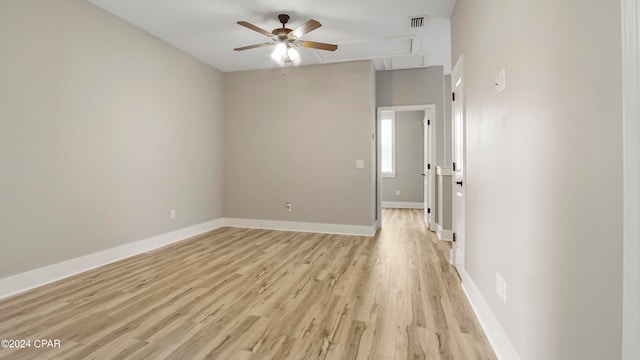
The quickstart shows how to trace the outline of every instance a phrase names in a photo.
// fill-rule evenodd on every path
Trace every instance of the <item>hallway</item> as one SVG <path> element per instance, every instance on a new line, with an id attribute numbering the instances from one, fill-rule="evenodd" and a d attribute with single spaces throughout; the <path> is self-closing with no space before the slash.
<path id="1" fill-rule="evenodd" d="M 396 352 L 394 359 L 415 358 L 438 359 L 496 359 L 493 351 L 480 326 L 460 285 L 460 280 L 455 270 L 449 263 L 450 243 L 438 240 L 434 234 L 425 229 L 422 210 L 410 209 L 384 209 L 382 227 L 374 254 L 376 259 L 375 276 L 378 280 L 377 286 L 381 289 L 387 289 L 386 296 L 379 297 L 379 301 L 389 307 L 389 312 L 397 314 L 395 327 L 398 343 L 409 341 L 407 357 L 403 352 Z M 407 339 L 400 337 L 397 330 L 406 327 Z M 383 329 L 391 328 L 386 325 Z"/>

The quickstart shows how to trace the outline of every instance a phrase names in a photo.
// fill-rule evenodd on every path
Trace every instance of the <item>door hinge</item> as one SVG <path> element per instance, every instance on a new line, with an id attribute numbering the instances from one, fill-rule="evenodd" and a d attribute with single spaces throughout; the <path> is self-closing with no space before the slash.
<path id="1" fill-rule="evenodd" d="M 427 122 L 428 127 L 431 123 L 430 118 Z"/>
<path id="2" fill-rule="evenodd" d="M 457 234 L 453 233 L 453 240 L 455 243 L 456 239 L 456 235 Z"/>
<path id="3" fill-rule="evenodd" d="M 452 92 L 452 101 L 455 101 L 455 94 L 456 93 Z"/>
<path id="4" fill-rule="evenodd" d="M 428 215 L 429 214 L 431 213 L 431 209 L 429 207 L 427 210 Z"/>
<path id="5" fill-rule="evenodd" d="M 429 164 L 428 163 L 427 169 L 430 170 L 431 169 L 431 165 Z"/>
<path id="6" fill-rule="evenodd" d="M 456 164 L 457 163 L 453 162 L 453 171 L 456 171 Z"/>

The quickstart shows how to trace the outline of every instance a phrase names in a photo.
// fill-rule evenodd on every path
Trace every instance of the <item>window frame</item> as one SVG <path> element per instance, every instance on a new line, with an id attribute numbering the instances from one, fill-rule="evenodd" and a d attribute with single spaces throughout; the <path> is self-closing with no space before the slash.
<path id="1" fill-rule="evenodd" d="M 391 171 L 385 172 L 382 168 L 382 159 L 384 156 L 382 153 L 383 150 L 381 148 L 381 167 L 380 171 L 382 177 L 388 178 L 392 178 L 396 177 L 396 130 L 395 111 L 382 111 L 380 120 L 381 122 L 381 132 L 380 136 L 381 140 L 381 147 L 383 146 L 382 141 L 383 136 L 382 131 L 382 122 L 386 120 L 390 120 L 391 124 Z"/>

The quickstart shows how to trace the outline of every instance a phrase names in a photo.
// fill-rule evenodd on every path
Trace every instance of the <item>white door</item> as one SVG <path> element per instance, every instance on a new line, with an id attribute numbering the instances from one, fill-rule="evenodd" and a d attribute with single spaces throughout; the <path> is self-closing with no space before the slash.
<path id="1" fill-rule="evenodd" d="M 433 221 L 433 217 L 432 219 L 433 212 L 429 211 L 430 207 L 430 186 L 429 186 L 431 171 L 429 163 L 429 151 L 430 147 L 429 138 L 430 121 L 428 116 L 429 112 L 425 110 L 425 117 L 423 121 L 424 136 L 423 157 L 423 170 L 422 174 L 423 178 L 423 186 L 424 208 L 424 219 L 425 225 L 429 230 Z"/>
<path id="2" fill-rule="evenodd" d="M 452 73 L 452 101 L 453 151 L 454 170 L 453 183 L 453 224 L 454 240 L 452 250 L 452 262 L 460 272 L 464 270 L 465 260 L 465 175 L 465 129 L 464 96 L 463 61 L 462 56 L 458 61 Z"/>

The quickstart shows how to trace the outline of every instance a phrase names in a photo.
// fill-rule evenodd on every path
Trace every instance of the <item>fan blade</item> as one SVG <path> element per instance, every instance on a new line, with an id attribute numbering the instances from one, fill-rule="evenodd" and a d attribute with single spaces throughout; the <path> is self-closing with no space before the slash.
<path id="1" fill-rule="evenodd" d="M 337 45 L 333 44 L 321 43 L 309 41 L 300 41 L 300 43 L 303 47 L 331 51 L 335 51 L 338 47 Z"/>
<path id="2" fill-rule="evenodd" d="M 233 49 L 236 51 L 242 51 L 250 49 L 258 48 L 260 47 L 269 46 L 274 44 L 274 42 L 267 42 L 269 43 L 264 43 L 246 46 Z"/>
<path id="3" fill-rule="evenodd" d="M 245 21 L 239 21 L 236 23 L 247 28 L 255 31 L 264 35 L 268 37 L 273 37 L 273 34 L 263 29 L 256 26 Z"/>
<path id="4" fill-rule="evenodd" d="M 290 40 L 293 40 L 322 26 L 318 21 L 312 19 L 310 20 L 309 20 L 292 31 L 287 35 Z"/>

